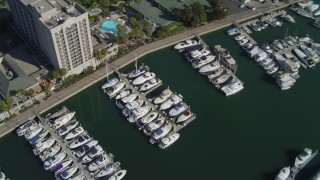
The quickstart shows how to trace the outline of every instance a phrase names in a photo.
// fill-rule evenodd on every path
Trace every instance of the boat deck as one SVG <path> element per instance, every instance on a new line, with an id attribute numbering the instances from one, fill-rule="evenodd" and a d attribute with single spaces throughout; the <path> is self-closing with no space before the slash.
<path id="1" fill-rule="evenodd" d="M 245 28 L 247 28 L 248 30 L 247 24 L 244 24 L 234 23 L 234 26 L 238 28 L 240 33 L 244 36 L 245 36 L 245 38 L 249 40 L 251 44 L 256 45 L 257 43 L 249 34 Z M 251 32 L 250 29 L 249 32 Z"/>

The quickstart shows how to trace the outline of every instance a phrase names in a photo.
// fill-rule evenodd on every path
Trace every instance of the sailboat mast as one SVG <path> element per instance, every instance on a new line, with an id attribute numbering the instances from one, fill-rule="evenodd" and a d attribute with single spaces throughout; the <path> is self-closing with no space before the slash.
<path id="1" fill-rule="evenodd" d="M 136 67 L 135 72 L 137 72 L 138 67 L 137 66 L 137 62 L 136 53 L 135 56 L 135 69 Z"/>
<path id="2" fill-rule="evenodd" d="M 107 79 L 108 83 L 109 81 L 109 76 L 107 64 L 106 62 L 106 67 Z"/>

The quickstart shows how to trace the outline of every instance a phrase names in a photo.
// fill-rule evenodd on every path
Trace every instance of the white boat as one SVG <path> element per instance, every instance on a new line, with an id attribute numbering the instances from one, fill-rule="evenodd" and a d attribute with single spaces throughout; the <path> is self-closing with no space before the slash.
<path id="1" fill-rule="evenodd" d="M 259 62 L 264 60 L 264 59 L 268 58 L 268 54 L 264 51 L 260 51 L 258 54 L 254 55 L 254 60 L 259 63 Z"/>
<path id="2" fill-rule="evenodd" d="M 72 121 L 69 121 L 71 122 L 67 125 L 65 125 L 57 130 L 58 137 L 59 135 L 60 137 L 65 135 L 78 126 L 79 122 L 76 120 Z"/>
<path id="3" fill-rule="evenodd" d="M 305 148 L 304 151 L 299 154 L 296 158 L 294 164 L 296 167 L 299 167 L 306 161 L 310 158 L 312 154 L 312 150 L 308 148 Z"/>
<path id="4" fill-rule="evenodd" d="M 175 49 L 179 50 L 182 49 L 193 46 L 198 44 L 198 42 L 194 40 L 187 40 L 182 42 L 181 42 L 175 45 L 174 48 Z"/>
<path id="5" fill-rule="evenodd" d="M 144 132 L 147 136 L 148 135 L 153 132 L 153 131 L 157 129 L 165 123 L 165 118 L 160 116 L 161 117 L 159 117 L 151 122 L 144 126 Z"/>
<path id="6" fill-rule="evenodd" d="M 119 93 L 115 98 L 116 100 L 121 99 L 129 95 L 132 91 L 129 89 L 125 90 L 124 90 Z"/>
<path id="7" fill-rule="evenodd" d="M 212 55 L 207 55 L 209 56 L 202 56 L 198 58 L 194 61 L 192 63 L 192 67 L 195 68 L 199 68 L 213 61 L 214 61 L 216 56 Z"/>
<path id="8" fill-rule="evenodd" d="M 30 140 L 31 139 L 41 132 L 43 129 L 41 126 L 38 126 L 38 127 L 30 131 L 27 131 L 24 135 L 27 140 Z"/>
<path id="9" fill-rule="evenodd" d="M 241 34 L 237 36 L 236 35 L 235 40 L 239 41 L 245 38 L 245 36 Z"/>
<path id="10" fill-rule="evenodd" d="M 164 89 L 166 90 L 162 91 L 160 95 L 153 100 L 153 103 L 156 104 L 160 104 L 162 103 L 172 96 L 173 92 L 169 89 Z"/>
<path id="11" fill-rule="evenodd" d="M 142 75 L 141 75 L 132 81 L 132 84 L 135 86 L 142 84 L 151 79 L 155 77 L 155 73 L 151 72 L 147 72 L 145 73 Z"/>
<path id="12" fill-rule="evenodd" d="M 120 100 L 118 100 L 117 99 L 116 104 L 120 109 L 124 108 L 124 107 L 126 104 L 131 102 L 135 100 L 139 97 L 138 94 L 134 93 L 131 94 L 125 97 Z"/>
<path id="13" fill-rule="evenodd" d="M 152 133 L 152 135 L 153 139 L 158 140 L 163 137 L 167 135 L 172 129 L 173 128 L 171 124 L 168 124 L 164 126 L 160 128 L 159 128 Z"/>
<path id="14" fill-rule="evenodd" d="M 160 106 L 160 110 L 164 110 L 168 109 L 174 105 L 177 104 L 182 101 L 182 96 L 180 94 L 176 95 L 176 94 L 172 96 L 161 104 Z"/>
<path id="15" fill-rule="evenodd" d="M 78 167 L 74 166 L 73 166 L 71 167 L 70 167 L 60 173 L 60 178 L 64 180 L 67 179 L 68 179 L 74 175 L 78 170 Z"/>
<path id="16" fill-rule="evenodd" d="M 208 49 L 204 48 L 202 49 L 193 51 L 189 53 L 189 57 L 190 55 L 192 59 L 195 59 L 201 56 L 206 56 L 210 54 L 211 53 Z"/>
<path id="17" fill-rule="evenodd" d="M 316 20 L 313 24 L 315 27 L 320 28 L 320 20 Z"/>
<path id="18" fill-rule="evenodd" d="M 102 154 L 104 152 L 103 148 L 99 145 L 97 145 L 97 146 L 91 149 L 82 159 L 82 163 L 85 164 L 90 162 L 95 158 Z"/>
<path id="19" fill-rule="evenodd" d="M 280 17 L 285 20 L 291 23 L 295 23 L 296 22 L 294 18 L 289 14 L 286 13 L 280 16 Z"/>
<path id="20" fill-rule="evenodd" d="M 300 60 L 310 68 L 314 68 L 315 66 L 315 65 L 311 59 L 305 54 L 300 50 L 296 48 L 297 49 L 293 49 L 293 50 Z"/>
<path id="21" fill-rule="evenodd" d="M 69 178 L 69 180 L 85 180 L 86 176 L 85 178 L 85 175 L 81 172 L 78 173 L 73 176 L 74 177 Z"/>
<path id="22" fill-rule="evenodd" d="M 86 154 L 88 152 L 98 144 L 98 141 L 97 140 L 93 140 L 79 147 L 75 150 L 75 155 L 79 158 Z"/>
<path id="23" fill-rule="evenodd" d="M 136 69 L 129 73 L 127 77 L 130 79 L 133 79 L 140 76 L 141 75 L 149 71 L 150 68 L 148 66 L 142 65 L 141 65 L 138 69 L 136 65 Z"/>
<path id="24" fill-rule="evenodd" d="M 238 41 L 238 42 L 240 46 L 241 46 L 249 42 L 249 39 L 245 38 Z"/>
<path id="25" fill-rule="evenodd" d="M 60 145 L 58 144 L 55 145 L 39 154 L 39 156 L 42 161 L 44 161 L 51 156 L 53 156 L 57 154 L 61 149 Z"/>
<path id="26" fill-rule="evenodd" d="M 316 10 L 318 11 L 315 11 L 313 15 L 316 16 L 320 16 L 320 10 Z"/>
<path id="27" fill-rule="evenodd" d="M 305 9 L 300 8 L 296 11 L 297 13 L 298 14 L 304 17 L 313 19 L 314 18 L 312 13 L 307 12 Z"/>
<path id="28" fill-rule="evenodd" d="M 140 118 L 144 116 L 152 109 L 151 106 L 144 105 L 144 106 L 138 108 L 133 110 L 129 117 L 127 119 L 130 123 L 134 123 L 135 122 Z"/>
<path id="29" fill-rule="evenodd" d="M 270 75 L 278 71 L 279 67 L 277 66 L 273 66 L 272 68 L 266 71 L 268 75 L 269 73 Z"/>
<path id="30" fill-rule="evenodd" d="M 298 58 L 289 52 L 284 52 L 283 54 L 285 58 L 290 60 L 295 63 L 299 70 L 300 67 L 300 64 Z"/>
<path id="31" fill-rule="evenodd" d="M 182 114 L 179 115 L 176 121 L 176 123 L 182 123 L 186 121 L 193 116 L 193 113 L 189 110 L 184 111 Z"/>
<path id="32" fill-rule="evenodd" d="M 231 36 L 238 34 L 240 31 L 236 28 L 232 28 L 231 30 L 230 28 L 227 32 L 228 35 Z"/>
<path id="33" fill-rule="evenodd" d="M 61 152 L 59 153 L 54 156 L 50 157 L 44 162 L 44 166 L 45 170 L 51 169 L 51 168 L 55 166 L 61 162 L 66 158 L 67 154 L 65 152 Z"/>
<path id="34" fill-rule="evenodd" d="M 125 116 L 129 116 L 132 111 L 137 108 L 141 107 L 145 102 L 144 100 L 139 99 L 135 101 L 133 101 L 131 102 L 126 104 L 122 111 L 122 114 Z"/>
<path id="35" fill-rule="evenodd" d="M 212 72 L 208 73 L 208 75 L 207 76 L 209 80 L 210 80 L 219 76 L 225 72 L 223 67 L 221 67 Z"/>
<path id="36" fill-rule="evenodd" d="M 155 111 L 154 111 L 152 112 L 151 112 L 146 115 L 139 120 L 138 124 L 141 126 L 142 126 L 149 123 L 154 120 L 154 119 L 158 117 L 159 113 Z"/>
<path id="37" fill-rule="evenodd" d="M 314 49 L 311 48 L 306 46 L 307 45 L 300 45 L 300 47 L 305 54 L 310 57 L 310 58 L 314 63 L 318 63 L 320 60 L 320 59 L 317 53 Z"/>
<path id="38" fill-rule="evenodd" d="M 25 135 L 23 134 L 29 130 L 32 130 L 33 127 L 33 130 L 36 126 L 37 128 L 37 123 L 33 120 L 28 120 L 28 121 L 19 127 L 16 131 L 16 132 L 18 135 L 19 136 Z"/>
<path id="39" fill-rule="evenodd" d="M 115 77 L 113 78 L 108 80 L 103 84 L 101 88 L 104 89 L 111 87 L 115 85 L 119 82 L 119 79 Z"/>
<path id="40" fill-rule="evenodd" d="M 275 180 L 287 180 L 288 176 L 289 178 L 290 172 L 290 167 L 285 167 L 283 168 L 282 168 L 276 177 Z"/>
<path id="41" fill-rule="evenodd" d="M 65 141 L 68 140 L 72 139 L 78 136 L 84 132 L 84 128 L 81 126 L 80 126 L 76 128 L 67 134 L 64 139 Z"/>
<path id="42" fill-rule="evenodd" d="M 49 131 L 45 130 L 42 131 L 42 132 L 35 136 L 31 139 L 30 138 L 29 142 L 31 145 L 36 144 L 44 139 L 49 133 Z"/>
<path id="43" fill-rule="evenodd" d="M 243 89 L 244 89 L 243 83 L 241 81 L 234 79 L 233 79 L 229 82 L 231 83 L 229 83 L 221 88 L 221 89 L 226 95 L 227 96 L 232 95 L 237 93 Z"/>
<path id="44" fill-rule="evenodd" d="M 107 88 L 106 93 L 110 96 L 112 96 L 116 94 L 122 89 L 126 86 L 124 82 L 121 82 L 117 84 L 116 85 L 109 88 Z"/>
<path id="45" fill-rule="evenodd" d="M 75 112 L 72 112 L 68 113 L 54 120 L 52 125 L 54 129 L 57 129 L 69 122 L 74 116 L 75 114 Z"/>
<path id="46" fill-rule="evenodd" d="M 51 137 L 52 138 L 48 138 L 47 140 L 37 143 L 34 148 L 33 151 L 34 154 L 37 155 L 45 150 L 49 148 L 56 142 L 55 138 Z"/>
<path id="47" fill-rule="evenodd" d="M 211 81 L 213 84 L 220 84 L 225 82 L 230 78 L 230 74 L 229 73 L 225 73 L 227 74 L 224 74 L 216 78 Z"/>
<path id="48" fill-rule="evenodd" d="M 10 179 L 6 179 L 6 177 L 4 173 L 0 171 L 0 180 L 8 180 Z"/>
<path id="49" fill-rule="evenodd" d="M 278 48 L 278 49 L 283 50 L 284 48 L 280 42 L 278 41 L 280 40 L 274 40 L 272 44 Z"/>
<path id="50" fill-rule="evenodd" d="M 159 145 L 158 145 L 161 149 L 165 149 L 171 145 L 179 139 L 180 135 L 181 134 L 175 133 L 172 134 L 167 137 L 161 139 Z"/>
<path id="51" fill-rule="evenodd" d="M 276 80 L 276 82 L 281 89 L 282 90 L 287 90 L 289 89 L 295 84 L 296 80 L 296 79 L 291 76 L 290 73 L 285 73 L 278 75 L 278 76 Z"/>
<path id="52" fill-rule="evenodd" d="M 200 68 L 199 73 L 203 75 L 208 75 L 209 73 L 214 71 L 221 67 L 220 63 L 218 61 L 214 61 L 209 64 L 205 65 Z"/>
<path id="53" fill-rule="evenodd" d="M 150 80 L 149 80 L 143 84 L 141 86 L 139 90 L 140 91 L 146 91 L 152 88 L 161 83 L 163 83 L 161 82 L 163 81 L 158 78 L 154 78 Z"/>
<path id="54" fill-rule="evenodd" d="M 80 146 L 85 144 L 91 140 L 91 139 L 92 138 L 87 135 L 82 135 L 80 136 L 76 139 L 76 140 L 72 142 L 69 146 L 70 149 L 74 149 Z"/>
<path id="55" fill-rule="evenodd" d="M 125 170 L 121 170 L 116 172 L 114 174 L 108 178 L 108 180 L 119 180 L 123 179 L 124 175 L 125 176 L 127 171 Z"/>
<path id="56" fill-rule="evenodd" d="M 72 164 L 73 161 L 69 158 L 68 158 L 64 160 L 59 164 L 52 169 L 52 172 L 55 174 L 57 174 L 61 172 L 67 168 L 70 164 Z"/>
<path id="57" fill-rule="evenodd" d="M 312 4 L 308 6 L 307 5 L 307 9 L 310 11 L 308 12 L 314 12 L 319 9 L 319 4 Z"/>
<path id="58" fill-rule="evenodd" d="M 111 157 L 106 153 L 104 153 L 99 156 L 99 157 L 89 164 L 88 169 L 90 171 L 95 171 L 111 163 L 112 163 L 113 159 L 112 161 L 112 157 Z"/>
<path id="59" fill-rule="evenodd" d="M 168 114 L 169 116 L 174 117 L 178 115 L 184 111 L 188 108 L 188 105 L 186 103 L 182 102 L 181 102 L 177 104 L 171 109 L 170 110 Z"/>
<path id="60" fill-rule="evenodd" d="M 94 177 L 98 178 L 101 177 L 107 176 L 115 172 L 120 166 L 120 162 L 116 162 L 111 164 L 110 164 L 102 168 L 101 169 Z"/>
<path id="61" fill-rule="evenodd" d="M 294 62 L 283 57 L 283 56 L 276 53 L 274 55 L 275 58 L 283 69 L 289 72 L 294 73 L 298 73 L 299 68 L 295 62 L 294 64 Z"/>

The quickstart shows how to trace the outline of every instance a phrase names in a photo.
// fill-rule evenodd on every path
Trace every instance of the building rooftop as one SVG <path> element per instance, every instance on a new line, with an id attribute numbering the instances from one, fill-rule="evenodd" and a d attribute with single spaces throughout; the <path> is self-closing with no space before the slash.
<path id="1" fill-rule="evenodd" d="M 168 11 L 171 12 L 175 9 L 183 9 L 191 4 L 195 2 L 198 2 L 203 5 L 207 7 L 210 7 L 210 2 L 209 4 L 208 0 L 196 0 L 198 1 L 192 0 L 185 0 L 181 1 L 175 0 L 154 0 L 155 2 L 159 4 Z"/>

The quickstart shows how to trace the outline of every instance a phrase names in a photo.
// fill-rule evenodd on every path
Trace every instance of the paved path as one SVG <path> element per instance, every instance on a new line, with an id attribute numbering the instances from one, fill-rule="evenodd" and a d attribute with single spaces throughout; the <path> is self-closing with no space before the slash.
<path id="1" fill-rule="evenodd" d="M 111 63 L 109 73 L 113 73 L 113 70 L 124 67 L 134 61 L 135 57 L 135 54 L 137 54 L 137 58 L 141 57 L 147 54 L 172 45 L 183 40 L 191 38 L 196 35 L 200 35 L 208 33 L 228 26 L 232 24 L 237 21 L 244 21 L 261 15 L 266 12 L 284 7 L 288 5 L 282 5 L 284 6 L 272 7 L 268 8 L 264 7 L 255 11 L 249 11 L 237 14 L 231 15 L 222 20 L 215 21 L 197 28 L 163 39 L 141 47 L 133 51 Z M 50 97 L 48 100 L 41 102 L 41 106 L 37 105 L 14 118 L 2 125 L 0 125 L 0 137 L 1 137 L 9 133 L 21 124 L 31 117 L 31 118 L 35 117 L 35 112 L 42 113 L 50 109 L 83 90 L 106 77 L 105 68 L 101 68 L 101 69 L 86 77 L 69 87 L 64 89 Z"/>

